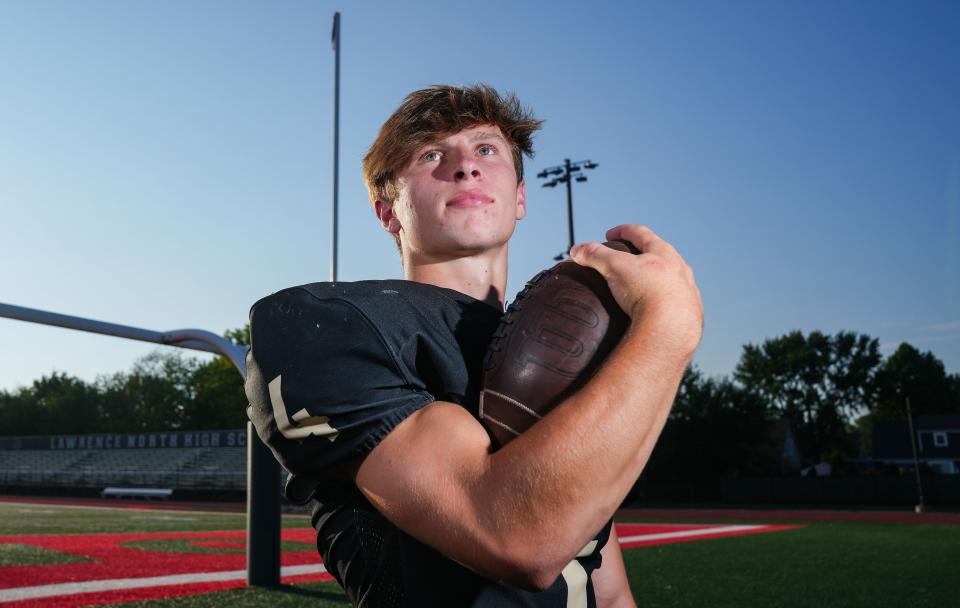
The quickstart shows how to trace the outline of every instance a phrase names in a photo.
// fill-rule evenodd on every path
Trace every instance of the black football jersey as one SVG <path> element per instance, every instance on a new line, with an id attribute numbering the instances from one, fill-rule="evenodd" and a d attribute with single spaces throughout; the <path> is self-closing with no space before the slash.
<path id="1" fill-rule="evenodd" d="M 595 606 L 589 574 L 600 565 L 600 551 L 609 535 L 609 523 L 545 593 L 531 593 L 486 580 L 401 531 L 377 512 L 351 483 L 316 482 L 323 472 L 366 455 L 394 428 L 414 411 L 436 400 L 459 403 L 476 417 L 484 353 L 502 314 L 496 308 L 457 291 L 415 282 L 401 280 L 319 283 L 289 288 L 258 301 L 251 309 L 251 347 L 247 359 L 248 413 L 260 436 L 289 473 L 285 493 L 294 503 L 312 501 L 313 521 L 318 531 L 318 548 L 330 573 L 341 583 L 354 605 L 377 607 L 410 606 Z"/>

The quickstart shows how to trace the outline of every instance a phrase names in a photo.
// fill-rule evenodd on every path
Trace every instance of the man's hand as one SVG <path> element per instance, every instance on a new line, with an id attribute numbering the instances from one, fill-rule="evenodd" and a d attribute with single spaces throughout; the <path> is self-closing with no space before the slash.
<path id="1" fill-rule="evenodd" d="M 605 236 L 609 240 L 622 239 L 630 242 L 642 253 L 634 255 L 605 247 L 598 243 L 577 244 L 570 251 L 571 259 L 579 264 L 593 268 L 604 276 L 616 301 L 635 323 L 649 318 L 680 348 L 688 349 L 692 354 L 702 335 L 703 309 L 699 291 L 695 282 L 693 272 L 673 246 L 662 239 L 650 229 L 640 225 L 620 225 L 608 231 Z"/>

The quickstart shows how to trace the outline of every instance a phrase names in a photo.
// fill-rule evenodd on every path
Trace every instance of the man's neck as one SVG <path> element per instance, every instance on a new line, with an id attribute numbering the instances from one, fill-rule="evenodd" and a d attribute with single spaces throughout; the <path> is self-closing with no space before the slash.
<path id="1" fill-rule="evenodd" d="M 430 284 L 455 290 L 487 303 L 502 311 L 504 306 L 507 281 L 507 245 L 496 250 L 484 252 L 475 256 L 457 257 L 442 260 L 426 259 L 404 252 L 404 275 L 407 280 Z"/>

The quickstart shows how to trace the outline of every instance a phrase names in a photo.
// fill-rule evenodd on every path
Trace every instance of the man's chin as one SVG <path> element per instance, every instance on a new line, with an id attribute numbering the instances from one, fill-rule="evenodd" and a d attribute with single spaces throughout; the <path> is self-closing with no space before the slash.
<path id="1" fill-rule="evenodd" d="M 432 257 L 439 258 L 457 258 L 478 256 L 490 253 L 494 253 L 506 249 L 507 241 L 502 239 L 459 239 L 442 244 L 431 251 Z"/>

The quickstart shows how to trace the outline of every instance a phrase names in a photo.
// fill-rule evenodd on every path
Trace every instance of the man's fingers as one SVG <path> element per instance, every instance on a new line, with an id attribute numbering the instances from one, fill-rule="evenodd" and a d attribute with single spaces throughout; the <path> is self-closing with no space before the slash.
<path id="1" fill-rule="evenodd" d="M 610 267 L 610 255 L 623 255 L 623 253 L 616 251 L 597 242 L 589 242 L 577 244 L 570 250 L 570 256 L 573 261 L 583 266 L 591 267 L 599 272 L 604 276 L 608 276 Z"/>
<path id="2" fill-rule="evenodd" d="M 624 224 L 614 227 L 607 231 L 606 236 L 608 240 L 622 239 L 630 242 L 643 253 L 654 251 L 662 244 L 665 243 L 657 234 L 645 226 L 637 224 Z"/>

